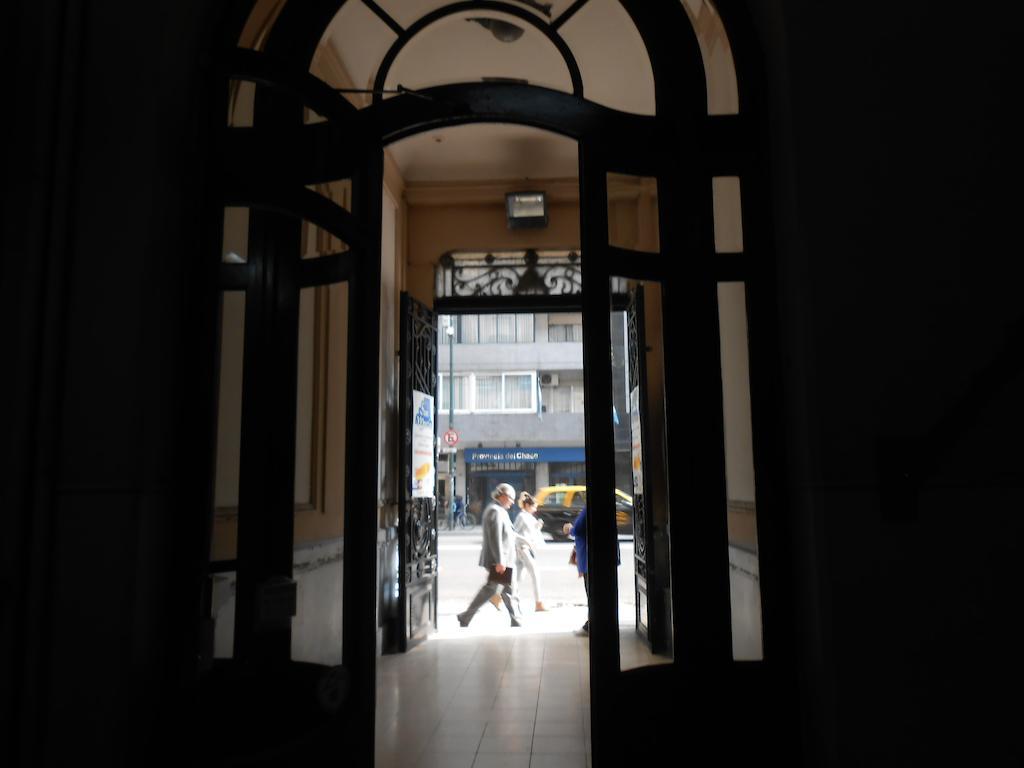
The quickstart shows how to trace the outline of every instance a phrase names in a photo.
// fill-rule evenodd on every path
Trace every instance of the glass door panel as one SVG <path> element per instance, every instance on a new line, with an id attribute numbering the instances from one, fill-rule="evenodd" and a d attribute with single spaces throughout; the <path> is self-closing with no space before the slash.
<path id="1" fill-rule="evenodd" d="M 237 540 L 242 398 L 242 375 L 246 297 L 244 291 L 223 291 L 221 297 L 220 340 L 219 352 L 217 427 L 210 560 L 215 563 L 222 563 L 221 570 L 210 574 L 209 594 L 209 615 L 213 623 L 213 658 L 229 658 L 233 656 L 236 579 L 237 573 L 228 564 L 237 557 Z"/>
<path id="2" fill-rule="evenodd" d="M 612 412 L 615 458 L 615 512 L 618 537 L 618 588 L 619 664 L 621 671 L 673 661 L 672 604 L 664 408 L 665 402 L 663 340 L 661 316 L 662 292 L 660 283 L 614 277 L 609 285 L 612 292 L 611 321 Z"/>
<path id="3" fill-rule="evenodd" d="M 718 292 L 726 471 L 732 642 L 732 657 L 738 661 L 755 661 L 763 659 L 760 575 L 758 548 L 747 330 L 746 291 L 744 282 L 718 283 Z"/>
<path id="4" fill-rule="evenodd" d="M 293 577 L 297 587 L 296 614 L 292 622 L 291 659 L 333 666 L 342 664 L 344 527 L 345 440 L 348 351 L 348 284 L 341 283 L 303 289 L 300 293 L 298 363 Z"/>

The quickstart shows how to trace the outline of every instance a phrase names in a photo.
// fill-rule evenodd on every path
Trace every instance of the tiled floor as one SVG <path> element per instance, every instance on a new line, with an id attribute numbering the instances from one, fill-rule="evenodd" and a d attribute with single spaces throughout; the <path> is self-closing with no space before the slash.
<path id="1" fill-rule="evenodd" d="M 590 768 L 589 662 L 587 640 L 572 633 L 585 619 L 585 608 L 566 608 L 545 614 L 528 614 L 528 624 L 519 630 L 508 627 L 508 615 L 485 607 L 467 629 L 459 628 L 453 616 L 441 616 L 438 634 L 406 654 L 383 657 L 378 664 L 377 738 L 376 765 L 382 768 Z"/>
<path id="2" fill-rule="evenodd" d="M 589 638 L 574 635 L 586 618 L 586 606 L 561 603 L 546 613 L 526 612 L 523 628 L 511 629 L 507 612 L 484 605 L 467 629 L 459 626 L 453 613 L 440 612 L 438 630 L 429 640 L 405 654 L 384 656 L 378 660 L 376 766 L 383 768 L 591 768 L 590 729 Z M 653 655 L 635 632 L 632 604 L 620 603 L 620 665 L 623 670 L 671 661 L 666 657 Z"/>

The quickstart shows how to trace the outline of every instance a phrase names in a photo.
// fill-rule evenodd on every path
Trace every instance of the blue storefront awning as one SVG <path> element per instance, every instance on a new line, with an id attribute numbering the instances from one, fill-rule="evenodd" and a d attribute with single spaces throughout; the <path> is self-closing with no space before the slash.
<path id="1" fill-rule="evenodd" d="M 564 447 L 530 448 L 515 447 L 517 448 L 469 448 L 465 450 L 465 463 L 522 462 L 529 463 L 552 462 L 585 462 L 585 451 L 583 447 Z"/>

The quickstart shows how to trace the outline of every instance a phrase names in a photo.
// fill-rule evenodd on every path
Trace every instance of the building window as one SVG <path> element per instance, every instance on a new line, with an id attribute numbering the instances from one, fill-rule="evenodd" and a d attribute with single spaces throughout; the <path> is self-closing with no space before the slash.
<path id="1" fill-rule="evenodd" d="M 572 412 L 577 413 L 584 413 L 584 387 L 581 385 L 572 385 Z"/>
<path id="2" fill-rule="evenodd" d="M 479 329 L 478 338 L 479 343 L 486 344 L 498 342 L 498 333 L 497 329 L 498 323 L 498 316 L 494 315 L 483 315 L 478 317 L 478 325 Z"/>
<path id="3" fill-rule="evenodd" d="M 478 317 L 474 315 L 463 315 L 458 318 L 459 322 L 459 330 L 457 343 L 477 343 L 479 339 Z"/>
<path id="4" fill-rule="evenodd" d="M 516 340 L 516 320 L 515 315 L 500 315 L 496 317 L 497 329 L 497 343 L 514 343 Z"/>
<path id="5" fill-rule="evenodd" d="M 520 372 L 476 374 L 472 373 L 456 373 L 454 379 L 454 410 L 464 413 L 488 412 L 532 413 L 537 410 L 536 391 L 536 372 Z M 443 414 L 449 410 L 449 374 L 441 373 L 438 378 L 438 409 Z"/>
<path id="6" fill-rule="evenodd" d="M 582 315 L 578 313 L 553 313 L 549 315 L 548 330 L 548 342 L 582 342 L 583 338 Z"/>
<path id="7" fill-rule="evenodd" d="M 548 413 L 567 413 L 571 412 L 572 401 L 571 400 L 571 388 L 566 386 L 550 387 L 542 387 L 542 395 L 544 410 Z"/>
<path id="8" fill-rule="evenodd" d="M 485 314 L 481 315 L 440 316 L 438 325 L 441 345 L 448 344 L 450 339 L 445 329 L 449 323 L 453 323 L 455 328 L 455 340 L 457 344 L 530 343 L 535 342 L 535 316 L 531 314 Z"/>
<path id="9" fill-rule="evenodd" d="M 533 377 L 529 374 L 509 374 L 504 377 L 504 407 L 511 410 L 530 409 L 532 404 L 533 386 Z"/>
<path id="10" fill-rule="evenodd" d="M 469 390 L 470 380 L 467 374 L 454 374 L 454 410 L 459 411 L 467 411 L 470 405 Z M 441 374 L 438 390 L 439 396 L 439 410 L 443 412 L 449 410 L 449 374 Z"/>
<path id="11" fill-rule="evenodd" d="M 519 343 L 532 343 L 535 339 L 535 316 L 531 314 L 515 314 L 516 328 L 516 338 Z"/>
<path id="12" fill-rule="evenodd" d="M 502 406 L 502 377 L 498 375 L 476 375 L 476 381 L 474 410 L 500 410 Z"/>
<path id="13" fill-rule="evenodd" d="M 584 485 L 586 481 L 586 466 L 584 462 L 549 462 L 549 480 L 552 485 L 562 484 L 567 485 Z M 562 500 L 558 502 L 551 500 L 554 494 L 548 497 L 547 504 L 564 503 L 564 492 L 562 492 Z M 578 491 L 573 500 L 576 507 L 581 500 L 581 495 Z"/>
<path id="14" fill-rule="evenodd" d="M 541 391 L 543 410 L 547 413 L 584 413 L 584 392 L 582 384 L 562 384 L 557 386 L 543 386 Z"/>

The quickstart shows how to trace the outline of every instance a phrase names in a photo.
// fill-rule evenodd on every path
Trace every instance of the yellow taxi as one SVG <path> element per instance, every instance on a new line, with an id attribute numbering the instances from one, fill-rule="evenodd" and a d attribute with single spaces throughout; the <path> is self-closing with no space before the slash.
<path id="1" fill-rule="evenodd" d="M 544 523 L 543 531 L 556 540 L 564 540 L 568 538 L 562 532 L 564 522 L 573 523 L 586 503 L 587 490 L 585 485 L 558 485 L 541 487 L 534 495 L 538 508 L 537 515 Z M 632 497 L 620 490 L 615 488 L 615 502 L 617 527 L 619 535 L 633 535 L 633 504 Z"/>

